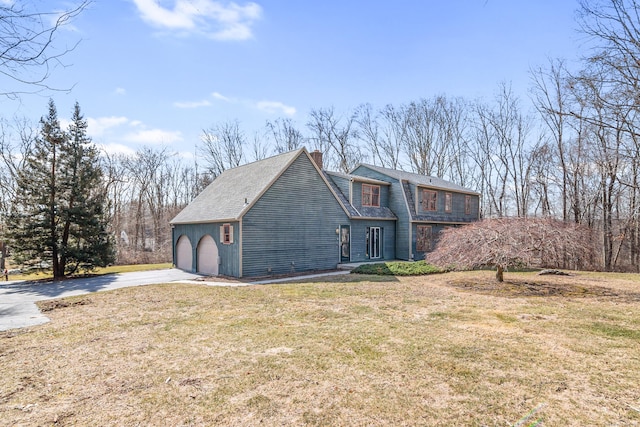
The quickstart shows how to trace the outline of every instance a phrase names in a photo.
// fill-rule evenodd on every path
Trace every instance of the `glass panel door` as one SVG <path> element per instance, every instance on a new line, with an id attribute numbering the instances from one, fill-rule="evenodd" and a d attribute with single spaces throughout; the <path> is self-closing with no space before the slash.
<path id="1" fill-rule="evenodd" d="M 341 263 L 350 262 L 350 227 L 347 225 L 342 225 L 340 228 L 340 236 L 341 258 Z"/>
<path id="2" fill-rule="evenodd" d="M 369 227 L 369 237 L 368 241 L 369 257 L 371 259 L 377 259 L 381 257 L 381 227 Z"/>

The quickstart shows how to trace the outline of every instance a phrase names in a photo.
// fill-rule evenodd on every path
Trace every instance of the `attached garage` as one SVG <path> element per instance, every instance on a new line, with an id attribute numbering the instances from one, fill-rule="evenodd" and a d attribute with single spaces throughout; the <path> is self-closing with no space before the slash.
<path id="1" fill-rule="evenodd" d="M 179 237 L 176 246 L 176 264 L 177 268 L 187 271 L 192 271 L 192 246 L 190 241 L 188 237 L 183 235 Z"/>
<path id="2" fill-rule="evenodd" d="M 197 248 L 197 272 L 200 273 L 212 275 L 218 275 L 218 248 L 213 238 L 209 235 L 205 235 L 200 241 Z"/>

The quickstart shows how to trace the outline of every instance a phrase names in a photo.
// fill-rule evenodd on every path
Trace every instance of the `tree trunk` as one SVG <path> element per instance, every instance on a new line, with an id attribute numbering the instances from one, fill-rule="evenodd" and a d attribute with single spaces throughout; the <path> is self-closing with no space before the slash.
<path id="1" fill-rule="evenodd" d="M 503 276 L 504 268 L 501 266 L 497 266 L 496 269 L 496 280 L 499 282 L 503 282 Z"/>

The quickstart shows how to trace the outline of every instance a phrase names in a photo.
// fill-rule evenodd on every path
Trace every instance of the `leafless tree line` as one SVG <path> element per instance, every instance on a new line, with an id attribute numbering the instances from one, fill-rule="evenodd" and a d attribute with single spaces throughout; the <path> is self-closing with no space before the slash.
<path id="1" fill-rule="evenodd" d="M 499 83 L 493 99 L 472 100 L 440 94 L 395 105 L 374 106 L 366 103 L 346 112 L 331 107 L 311 109 L 304 123 L 280 118 L 267 122 L 261 132 L 247 133 L 238 121 L 218 122 L 203 130 L 197 148 L 199 163 L 184 160 L 167 148 L 144 148 L 132 155 L 103 155 L 111 199 L 112 228 L 120 241 L 120 261 L 170 259 L 168 220 L 213 179 L 229 168 L 304 146 L 323 152 L 325 168 L 349 173 L 360 161 L 443 178 L 482 193 L 482 217 L 551 217 L 590 228 L 597 237 L 600 268 L 640 270 L 640 120 L 640 2 L 633 0 L 580 1 L 579 26 L 593 46 L 577 69 L 570 69 L 561 58 L 531 70 L 531 110 L 516 96 L 508 83 Z M 28 148 L 34 132 L 25 122 L 12 123 L 1 124 L 0 159 L 5 167 L 0 169 L 0 211 L 8 209 L 14 173 L 20 168 L 21 153 Z"/>
<path id="2" fill-rule="evenodd" d="M 101 159 L 105 182 L 108 191 L 110 227 L 117 243 L 117 262 L 122 263 L 140 263 L 167 262 L 171 260 L 171 235 L 169 221 L 197 195 L 210 181 L 207 174 L 198 173 L 197 164 L 182 159 L 178 153 L 170 151 L 167 147 L 145 147 L 132 154 L 110 154 L 104 151 Z M 15 180 L 17 171 L 21 169 L 23 159 L 32 146 L 37 130 L 26 122 L 9 123 L 0 121 L 0 214 L 0 218 L 6 218 L 16 191 Z M 11 225 L 0 220 L 0 232 Z"/>

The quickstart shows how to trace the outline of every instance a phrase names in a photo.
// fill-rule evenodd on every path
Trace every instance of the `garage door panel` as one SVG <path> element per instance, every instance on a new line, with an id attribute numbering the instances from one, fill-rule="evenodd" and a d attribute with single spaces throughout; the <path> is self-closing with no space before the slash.
<path id="1" fill-rule="evenodd" d="M 179 238 L 176 244 L 176 264 L 177 268 L 187 271 L 192 271 L 192 246 L 190 241 L 188 237 L 182 234 Z"/>
<path id="2" fill-rule="evenodd" d="M 198 245 L 197 252 L 198 265 L 197 270 L 200 273 L 214 275 L 218 275 L 218 249 L 214 239 L 209 235 L 205 235 L 200 241 Z"/>

